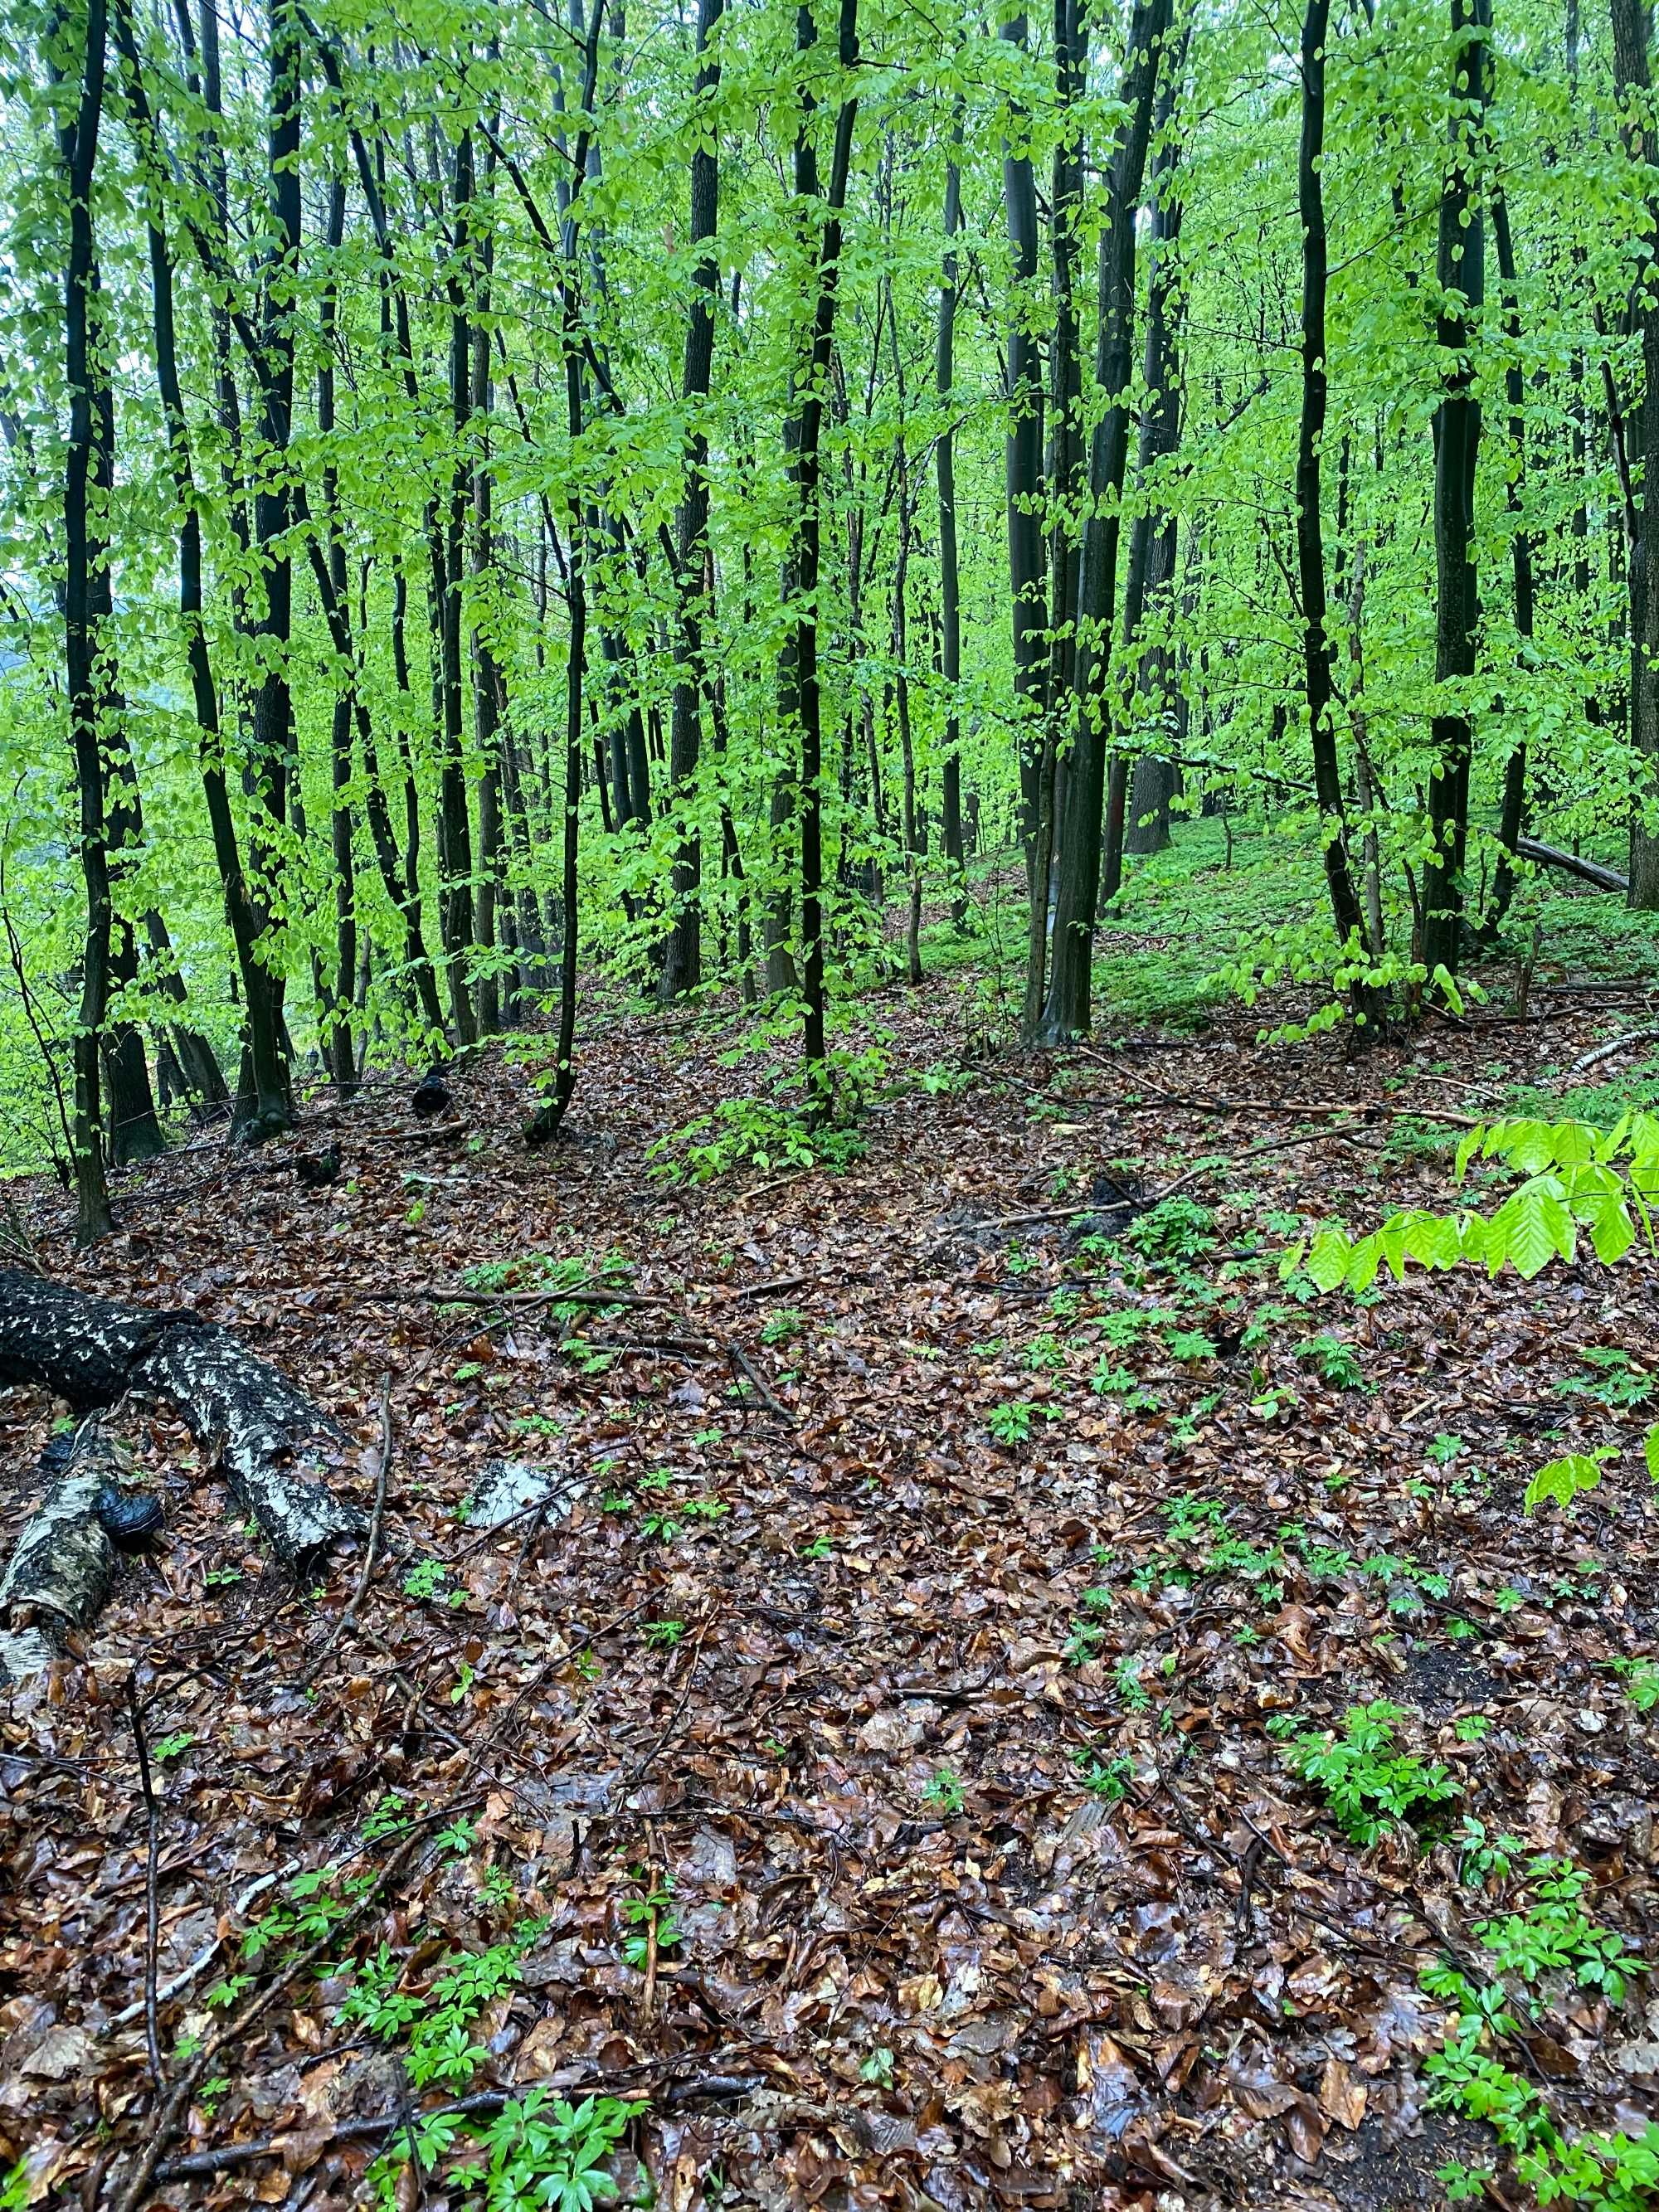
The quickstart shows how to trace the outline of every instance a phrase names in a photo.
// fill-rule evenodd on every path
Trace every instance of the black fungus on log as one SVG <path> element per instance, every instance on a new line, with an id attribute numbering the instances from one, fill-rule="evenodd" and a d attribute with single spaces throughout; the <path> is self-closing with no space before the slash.
<path id="1" fill-rule="evenodd" d="M 45 1386 L 81 1413 L 113 1402 L 131 1390 L 152 1394 L 173 1403 L 221 1468 L 242 1507 L 254 1516 L 280 1561 L 293 1572 L 337 1540 L 363 1536 L 367 1523 L 355 1505 L 334 1494 L 326 1480 L 327 1460 L 343 1441 L 335 1423 L 231 1333 L 186 1310 L 157 1311 L 131 1306 L 17 1272 L 0 1271 L 0 1382 Z"/>

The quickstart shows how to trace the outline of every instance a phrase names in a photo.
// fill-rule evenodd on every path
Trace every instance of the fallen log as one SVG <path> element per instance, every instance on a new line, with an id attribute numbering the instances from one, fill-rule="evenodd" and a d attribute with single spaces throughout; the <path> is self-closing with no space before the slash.
<path id="1" fill-rule="evenodd" d="M 337 1540 L 364 1536 L 368 1524 L 356 1507 L 334 1493 L 325 1476 L 328 1465 L 345 1440 L 335 1422 L 230 1332 L 185 1310 L 161 1310 L 136 1307 L 14 1271 L 0 1271 L 0 1382 L 29 1382 L 52 1390 L 80 1414 L 112 1404 L 132 1391 L 157 1396 L 174 1406 L 228 1480 L 240 1505 L 254 1516 L 281 1564 L 294 1573 Z"/>
<path id="2" fill-rule="evenodd" d="M 1574 875 L 1602 890 L 1622 893 L 1628 891 L 1628 878 L 1625 873 L 1524 836 L 1516 842 L 1518 855 L 1537 864 L 1553 867 Z"/>
<path id="3" fill-rule="evenodd" d="M 99 1495 L 106 1485 L 118 1480 L 121 1470 L 113 1448 L 91 1425 L 82 1429 L 58 1465 L 43 1459 L 46 1486 L 40 1504 L 23 1528 L 0 1580 L 0 1625 L 10 1629 L 42 1626 L 51 1630 L 85 1626 L 96 1616 L 106 1596 L 116 1564 L 115 1547 L 99 1516 Z"/>
<path id="4" fill-rule="evenodd" d="M 113 1578 L 117 1553 L 99 1513 L 100 1494 L 121 1473 L 112 1446 L 90 1425 L 82 1428 L 65 1452 L 55 1438 L 40 1463 L 45 1487 L 34 1511 L 26 1522 L 0 1579 L 0 1679 L 19 1686 L 44 1673 L 61 1653 L 68 1630 L 87 1626 L 101 1609 Z"/>

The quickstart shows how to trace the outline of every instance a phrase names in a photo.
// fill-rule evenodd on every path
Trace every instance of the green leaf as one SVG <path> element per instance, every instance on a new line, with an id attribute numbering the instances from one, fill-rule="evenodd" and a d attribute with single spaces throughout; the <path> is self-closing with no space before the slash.
<path id="1" fill-rule="evenodd" d="M 1598 1486 L 1601 1479 L 1601 1468 L 1597 1458 L 1571 1453 L 1545 1465 L 1535 1473 L 1528 1484 L 1523 1498 L 1523 1510 L 1530 1516 L 1541 1503 L 1553 1502 L 1570 1511 L 1577 1495 Z"/>

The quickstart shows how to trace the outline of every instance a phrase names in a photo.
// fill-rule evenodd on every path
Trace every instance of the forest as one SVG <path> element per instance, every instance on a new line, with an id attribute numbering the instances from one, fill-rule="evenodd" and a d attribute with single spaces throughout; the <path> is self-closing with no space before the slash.
<path id="1" fill-rule="evenodd" d="M 1054 0 L 1052 13 L 896 0 L 0 0 L 0 2209 L 720 2207 L 1200 2212 L 1659 2206 L 1659 33 L 1644 0 Z"/>

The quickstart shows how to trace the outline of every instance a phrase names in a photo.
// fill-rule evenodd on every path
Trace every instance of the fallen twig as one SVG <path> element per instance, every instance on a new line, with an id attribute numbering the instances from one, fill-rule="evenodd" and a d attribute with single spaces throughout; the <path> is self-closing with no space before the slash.
<path id="1" fill-rule="evenodd" d="M 1174 1180 L 1146 1203 L 1148 1211 L 1206 1174 L 1229 1171 L 1256 1158 L 1328 1139 L 1352 1138 L 1363 1123 L 1336 1124 L 1319 1130 L 1298 1132 L 1290 1136 L 1257 1145 L 1217 1164 L 1203 1161 Z"/>
<path id="2" fill-rule="evenodd" d="M 1137 1069 L 1133 1079 L 1139 1086 L 1154 1091 L 1158 1101 L 1206 1112 L 1291 1114 L 1305 1116 L 1354 1115 L 1364 1120 L 1377 1117 L 1434 1121 L 1465 1127 L 1484 1126 L 1486 1118 L 1431 1107 L 1370 1100 L 1350 1102 L 1317 1102 L 1229 1097 L 1173 1092 L 1154 1084 Z M 1117 1073 L 1114 1063 L 1090 1051 L 1085 1055 Z"/>
<path id="3" fill-rule="evenodd" d="M 619 1809 L 650 1769 L 674 1733 L 690 1696 L 704 1642 L 714 1623 L 712 1613 L 704 1622 L 696 1637 L 681 1692 L 665 1728 L 617 1790 L 615 1802 Z"/>
<path id="4" fill-rule="evenodd" d="M 727 1343 L 726 1349 L 728 1358 L 734 1370 L 738 1370 L 753 1389 L 764 1407 L 782 1424 L 792 1428 L 797 1425 L 797 1418 L 786 1408 L 769 1389 L 745 1353 L 735 1343 Z"/>
<path id="5" fill-rule="evenodd" d="M 127 1705 L 137 1750 L 141 1788 L 148 1823 L 146 1870 L 146 1930 L 143 2009 L 145 2021 L 147 2055 L 152 2082 L 159 2096 L 164 2086 L 158 2027 L 157 1963 L 159 1936 L 159 1868 L 160 1808 L 155 1794 L 148 1747 L 135 1674 L 129 1672 L 126 1685 Z"/>
<path id="6" fill-rule="evenodd" d="M 162 2182 L 211 2176 L 301 2147 L 320 2156 L 337 2144 L 377 2140 L 394 2135 L 409 2124 L 443 2118 L 488 2118 L 500 2112 L 506 2104 L 545 2085 L 533 2082 L 477 2092 L 432 2108 L 369 2116 L 339 2122 L 319 2144 L 310 2130 L 286 2130 L 241 2142 L 189 2153 L 158 2164 L 154 2179 Z M 725 2100 L 752 2094 L 769 2081 L 765 2073 L 741 2074 L 708 2073 L 670 2086 L 661 2095 L 662 2103 L 678 2107 L 705 2098 Z M 685 2064 L 687 2054 L 677 2053 L 637 2063 L 631 2066 L 556 2083 L 560 2094 L 573 2099 L 617 2089 L 619 2085 Z M 710 2055 L 712 2063 L 729 2054 L 719 2051 Z M 742 2046 L 735 2046 L 729 2056 L 743 2056 Z"/>

